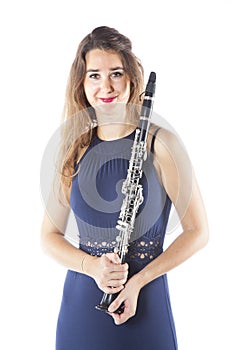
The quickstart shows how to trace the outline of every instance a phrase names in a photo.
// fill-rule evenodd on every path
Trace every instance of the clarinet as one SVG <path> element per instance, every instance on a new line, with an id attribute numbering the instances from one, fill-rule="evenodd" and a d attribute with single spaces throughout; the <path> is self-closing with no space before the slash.
<path id="1" fill-rule="evenodd" d="M 128 251 L 128 247 L 131 235 L 133 231 L 137 212 L 144 199 L 143 196 L 143 189 L 140 181 L 143 172 L 142 169 L 143 163 L 147 157 L 147 139 L 153 107 L 154 97 L 156 85 L 156 76 L 155 72 L 151 72 L 145 89 L 144 98 L 141 110 L 139 125 L 136 129 L 135 136 L 132 148 L 127 177 L 123 183 L 122 188 L 122 192 L 125 196 L 123 200 L 119 217 L 116 228 L 119 232 L 116 238 L 116 245 L 114 249 L 114 252 L 118 253 L 121 263 L 125 263 L 125 258 Z M 107 312 L 110 304 L 115 300 L 119 293 L 108 294 L 104 293 L 100 303 L 96 307 L 97 310 Z M 114 312 L 120 314 L 124 312 L 124 306 L 123 304 Z"/>

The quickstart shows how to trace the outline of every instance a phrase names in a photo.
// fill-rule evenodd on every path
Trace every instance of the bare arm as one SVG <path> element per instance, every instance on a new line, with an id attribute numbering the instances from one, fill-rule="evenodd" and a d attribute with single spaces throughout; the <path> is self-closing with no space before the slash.
<path id="1" fill-rule="evenodd" d="M 148 265 L 139 273 L 142 286 L 146 284 L 182 263 L 203 247 L 204 247 L 208 240 L 208 226 L 206 214 L 204 206 L 192 166 L 185 150 L 176 136 L 165 130 L 162 130 L 155 144 L 155 153 L 157 157 L 162 182 L 179 215 L 183 231 L 164 252 L 156 259 Z"/>
<path id="2" fill-rule="evenodd" d="M 110 306 L 109 311 L 114 311 L 123 301 L 127 306 L 126 312 L 121 315 L 112 314 L 116 324 L 122 323 L 135 314 L 136 310 L 137 297 L 141 288 L 153 280 L 166 273 L 182 263 L 203 247 L 204 247 L 208 240 L 208 225 L 204 206 L 193 170 L 187 154 L 177 137 L 166 130 L 160 130 L 156 139 L 155 146 L 155 153 L 157 161 L 156 167 L 166 191 L 176 208 L 182 225 L 182 232 L 165 251 L 129 280 L 126 284 L 125 288 L 114 302 Z M 135 297 L 130 296 L 130 290 L 135 290 Z"/>
<path id="3" fill-rule="evenodd" d="M 82 272 L 82 260 L 86 254 L 82 251 L 71 244 L 65 239 L 64 235 L 69 214 L 69 208 L 65 207 L 59 207 L 57 204 L 57 214 L 59 218 L 58 221 L 54 222 L 54 218 L 52 218 L 48 208 L 47 209 L 44 215 L 41 231 L 41 243 L 43 251 L 48 255 L 54 259 L 59 263 L 68 268 L 78 272 Z"/>
<path id="4" fill-rule="evenodd" d="M 95 280 L 100 289 L 107 293 L 112 293 L 119 292 L 123 287 L 123 285 L 126 281 L 128 272 L 128 268 L 127 264 L 121 266 L 119 256 L 116 254 L 112 253 L 104 255 L 100 258 L 92 256 L 80 249 L 75 247 L 67 241 L 64 235 L 66 228 L 70 210 L 68 206 L 65 206 L 59 202 L 52 193 L 47 205 L 42 224 L 41 233 L 41 244 L 45 253 L 67 268 L 80 273 L 84 273 Z M 111 289 L 109 286 L 115 287 Z"/>

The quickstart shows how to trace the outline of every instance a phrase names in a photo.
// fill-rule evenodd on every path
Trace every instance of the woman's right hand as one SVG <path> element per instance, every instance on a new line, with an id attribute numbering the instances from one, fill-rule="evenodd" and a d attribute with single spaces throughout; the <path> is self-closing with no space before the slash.
<path id="1" fill-rule="evenodd" d="M 87 271 L 89 275 L 93 277 L 99 288 L 104 292 L 109 294 L 118 293 L 124 288 L 124 284 L 126 283 L 128 275 L 128 263 L 121 264 L 120 259 L 117 253 L 108 253 L 103 255 L 100 257 L 92 257 L 93 259 L 87 259 L 84 263 L 84 272 Z"/>

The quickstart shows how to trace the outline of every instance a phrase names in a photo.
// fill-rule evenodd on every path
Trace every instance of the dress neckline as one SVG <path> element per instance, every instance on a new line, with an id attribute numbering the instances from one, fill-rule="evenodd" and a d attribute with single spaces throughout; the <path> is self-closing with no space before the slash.
<path id="1" fill-rule="evenodd" d="M 133 131 L 126 135 L 112 140 L 104 140 L 99 137 L 96 131 L 96 137 L 98 141 L 104 143 L 102 142 L 111 143 L 123 140 L 124 139 L 131 139 L 132 137 L 135 133 L 136 129 L 133 130 Z"/>

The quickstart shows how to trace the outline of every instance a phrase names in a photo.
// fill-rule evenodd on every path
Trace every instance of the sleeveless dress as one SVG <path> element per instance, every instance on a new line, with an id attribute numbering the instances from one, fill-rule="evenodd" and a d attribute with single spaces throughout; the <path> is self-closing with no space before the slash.
<path id="1" fill-rule="evenodd" d="M 68 270 L 65 281 L 62 300 L 58 319 L 56 337 L 56 350 L 130 350 L 173 350 L 177 349 L 176 333 L 170 301 L 169 292 L 166 274 L 154 280 L 141 289 L 138 300 L 136 315 L 120 326 L 115 324 L 111 316 L 94 308 L 104 295 L 93 279 L 83 274 Z M 112 141 L 102 141 L 96 135 L 79 163 L 79 172 L 73 179 L 70 202 L 77 222 L 79 244 L 79 248 L 90 254 L 99 256 L 104 253 L 113 251 L 117 234 L 116 226 L 124 196 L 121 191 L 123 181 L 127 177 L 127 173 L 135 131 L 133 133 L 123 138 Z M 153 156 L 150 152 L 143 166 L 143 176 L 141 180 L 144 200 L 139 209 L 136 217 L 134 230 L 130 242 L 126 260 L 129 265 L 129 276 L 136 273 L 162 253 L 165 233 L 171 206 L 171 202 L 164 189 L 160 184 L 153 163 Z"/>

